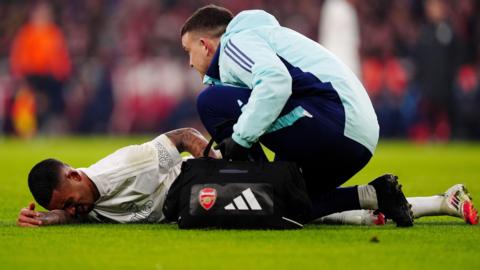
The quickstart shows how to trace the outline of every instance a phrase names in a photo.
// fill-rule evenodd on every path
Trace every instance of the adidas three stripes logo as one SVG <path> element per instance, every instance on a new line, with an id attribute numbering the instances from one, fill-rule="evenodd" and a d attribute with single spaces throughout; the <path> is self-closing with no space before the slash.
<path id="1" fill-rule="evenodd" d="M 234 198 L 232 203 L 230 203 L 223 208 L 226 210 L 262 210 L 262 208 L 255 197 L 250 187 L 247 189 L 242 191 L 242 194 Z"/>
<path id="2" fill-rule="evenodd" d="M 224 51 L 228 57 L 232 60 L 240 67 L 246 71 L 250 73 L 252 72 L 252 67 L 256 63 L 241 50 L 230 40 L 229 40 L 226 45 L 224 49 Z"/>

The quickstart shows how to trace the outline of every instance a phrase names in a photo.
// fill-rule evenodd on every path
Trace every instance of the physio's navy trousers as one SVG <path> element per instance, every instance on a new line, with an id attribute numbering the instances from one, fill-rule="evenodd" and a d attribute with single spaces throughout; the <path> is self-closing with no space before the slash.
<path id="1" fill-rule="evenodd" d="M 296 162 L 302 170 L 306 183 L 308 193 L 314 205 L 314 214 L 315 218 L 338 212 L 360 208 L 358 200 L 357 187 L 343 188 L 337 188 L 363 168 L 368 162 L 372 155 L 366 147 L 344 136 L 345 115 L 340 100 L 313 95 L 309 96 L 298 96 L 292 95 L 289 99 L 281 112 L 280 117 L 290 112 L 299 106 L 303 107 L 312 117 L 302 117 L 292 125 L 261 136 L 259 141 L 275 153 L 275 159 Z M 233 134 L 233 124 L 218 134 L 215 127 L 226 120 L 237 119 L 241 114 L 241 105 L 247 103 L 251 93 L 250 89 L 226 86 L 209 86 L 201 92 L 197 100 L 197 108 L 204 126 L 217 143 Z"/>

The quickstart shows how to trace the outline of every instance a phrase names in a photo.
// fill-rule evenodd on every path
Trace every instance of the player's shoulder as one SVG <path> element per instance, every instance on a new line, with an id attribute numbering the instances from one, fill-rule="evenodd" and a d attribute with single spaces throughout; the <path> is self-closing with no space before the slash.
<path id="1" fill-rule="evenodd" d="M 145 144 L 140 145 L 132 145 L 120 148 L 114 152 L 98 161 L 87 169 L 96 173 L 94 174 L 102 175 L 109 174 L 110 171 L 115 170 L 119 171 L 124 170 L 132 170 L 138 166 L 143 166 L 147 163 L 154 163 L 155 159 L 156 153 L 154 148 Z"/>
<path id="2" fill-rule="evenodd" d="M 166 169 L 173 167 L 181 161 L 181 156 L 177 148 L 173 142 L 169 138 L 166 134 L 162 134 L 151 141 L 144 144 L 153 148 L 157 156 L 160 167 Z"/>

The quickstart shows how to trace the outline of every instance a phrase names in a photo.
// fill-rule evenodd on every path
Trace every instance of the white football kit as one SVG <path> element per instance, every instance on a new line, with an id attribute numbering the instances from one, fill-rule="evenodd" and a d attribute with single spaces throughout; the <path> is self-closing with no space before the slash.
<path id="1" fill-rule="evenodd" d="M 164 220 L 162 209 L 168 189 L 180 173 L 182 158 L 176 148 L 167 136 L 161 135 L 151 141 L 140 145 L 128 146 L 120 149 L 87 168 L 80 168 L 93 182 L 99 190 L 100 198 L 95 202 L 93 210 L 89 214 L 89 218 L 102 222 L 113 222 L 126 223 L 139 222 L 158 223 Z"/>

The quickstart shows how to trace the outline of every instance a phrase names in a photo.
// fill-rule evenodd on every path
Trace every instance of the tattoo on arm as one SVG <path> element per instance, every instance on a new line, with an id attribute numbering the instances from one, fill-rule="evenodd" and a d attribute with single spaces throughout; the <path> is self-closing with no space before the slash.
<path id="1" fill-rule="evenodd" d="M 45 212 L 38 212 L 41 213 L 38 219 L 41 220 L 43 225 L 49 225 L 66 224 L 73 223 L 77 221 L 75 218 L 70 216 L 66 211 L 60 210 L 51 210 L 53 211 Z"/>
<path id="2" fill-rule="evenodd" d="M 203 136 L 200 132 L 193 128 L 183 128 L 164 133 L 172 142 L 176 146 L 177 150 L 181 153 L 185 151 L 188 152 L 195 157 L 201 157 L 206 146 L 207 146 L 208 142 Z"/>

